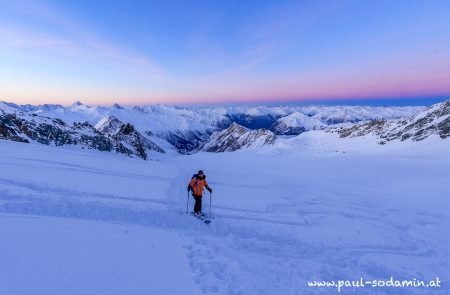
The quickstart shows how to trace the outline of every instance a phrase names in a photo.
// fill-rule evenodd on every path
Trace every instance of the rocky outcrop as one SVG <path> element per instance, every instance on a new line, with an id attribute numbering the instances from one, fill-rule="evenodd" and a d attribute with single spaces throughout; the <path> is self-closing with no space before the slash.
<path id="1" fill-rule="evenodd" d="M 11 116 L 6 115 L 1 109 L 0 111 L 0 139 L 8 140 L 28 143 L 29 142 L 23 135 L 17 127 L 12 120 Z"/>
<path id="2" fill-rule="evenodd" d="M 379 143 L 384 144 L 390 141 L 395 140 L 406 141 L 404 140 L 420 141 L 432 135 L 437 135 L 443 139 L 450 137 L 450 100 L 434 105 L 409 119 L 374 121 L 349 127 L 341 128 L 331 131 L 338 133 L 340 137 L 355 137 L 368 135 L 372 135 L 379 138 Z"/>
<path id="3" fill-rule="evenodd" d="M 112 116 L 104 119 L 96 125 L 96 129 L 109 139 L 110 139 L 117 151 L 131 155 L 133 154 L 144 159 L 148 159 L 148 152 L 153 151 L 161 153 L 165 153 L 164 149 L 159 146 L 136 130 L 132 124 L 128 123 L 124 123 Z"/>
<path id="4" fill-rule="evenodd" d="M 258 147 L 274 143 L 276 139 L 276 135 L 271 131 L 264 129 L 251 130 L 236 123 L 232 123 L 231 126 L 224 130 L 214 133 L 209 140 L 205 144 L 201 146 L 200 150 L 208 152 L 229 152 L 247 148 Z"/>
<path id="5" fill-rule="evenodd" d="M 98 129 L 86 122 L 82 123 L 74 123 L 70 125 L 59 119 L 45 117 L 34 114 L 30 115 L 23 113 L 11 113 L 7 114 L 1 110 L 0 115 L 0 139 L 9 140 L 28 143 L 32 141 L 47 145 L 63 146 L 64 145 L 77 145 L 84 149 L 95 149 L 101 151 L 115 152 L 147 159 L 149 150 L 164 153 L 164 150 L 136 131 L 132 125 L 123 123 L 114 118 L 108 121 L 103 128 Z"/>

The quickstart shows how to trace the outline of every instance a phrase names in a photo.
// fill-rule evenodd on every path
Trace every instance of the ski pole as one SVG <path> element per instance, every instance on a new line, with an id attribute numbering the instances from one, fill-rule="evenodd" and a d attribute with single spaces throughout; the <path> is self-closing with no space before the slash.
<path id="1" fill-rule="evenodd" d="M 211 194 L 212 194 L 210 191 L 210 204 L 209 208 L 210 206 L 209 211 L 209 217 L 212 218 L 211 213 Z"/>
<path id="2" fill-rule="evenodd" d="M 187 202 L 186 213 L 188 213 L 189 201 L 189 190 L 187 193 Z"/>

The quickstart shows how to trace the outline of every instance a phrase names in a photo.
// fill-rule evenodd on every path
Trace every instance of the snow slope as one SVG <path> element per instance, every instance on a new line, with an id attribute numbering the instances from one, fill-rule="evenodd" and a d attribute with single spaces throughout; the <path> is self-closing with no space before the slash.
<path id="1" fill-rule="evenodd" d="M 181 155 L 146 161 L 94 151 L 83 151 L 65 148 L 0 141 L 0 254 L 0 294 L 328 294 L 336 294 L 335 288 L 316 289 L 306 286 L 309 280 L 331 280 L 388 279 L 392 276 L 399 279 L 434 279 L 437 275 L 443 283 L 450 281 L 450 238 L 447 231 L 450 226 L 449 200 L 450 150 L 447 141 L 432 137 L 420 142 L 380 146 L 370 138 L 337 139 L 337 135 L 320 131 L 312 131 L 293 138 L 278 140 L 274 145 L 255 150 L 245 150 L 232 153 L 199 153 L 188 156 Z M 209 226 L 186 214 L 186 183 L 197 169 L 203 169 L 212 188 L 213 220 Z M 367 287 L 345 292 L 363 294 L 425 294 L 429 290 L 409 288 L 401 289 Z M 433 294 L 449 294 L 450 286 L 445 284 L 439 289 L 433 290 Z M 204 200 L 204 211 L 208 211 L 209 194 Z"/>
<path id="2" fill-rule="evenodd" d="M 188 252 L 183 246 L 183 241 L 177 233 L 154 228 L 131 225 L 121 225 L 67 218 L 59 218 L 5 214 L 0 214 L 0 235 L 7 238 L 0 242 L 2 253 L 1 283 L 0 290 L 2 294 L 171 294 L 183 294 L 186 289 L 193 293 L 200 292 L 194 281 L 187 256 Z M 177 283 L 173 284 L 173 269 L 177 269 Z"/>

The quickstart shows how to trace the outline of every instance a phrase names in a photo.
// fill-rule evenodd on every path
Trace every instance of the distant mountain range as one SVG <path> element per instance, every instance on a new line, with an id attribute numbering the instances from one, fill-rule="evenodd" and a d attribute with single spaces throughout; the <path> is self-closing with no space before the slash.
<path id="1" fill-rule="evenodd" d="M 444 135 L 449 132 L 439 119 L 444 112 L 433 111 L 435 127 L 431 127 L 418 119 L 419 123 L 411 121 L 415 118 L 419 118 L 431 110 L 424 107 L 383 107 L 361 106 L 281 106 L 269 107 L 265 106 L 253 107 L 185 107 L 161 105 L 135 106 L 121 106 L 115 103 L 112 107 L 90 106 L 77 102 L 67 107 L 59 105 L 19 105 L 0 101 L 0 139 L 24 142 L 34 142 L 50 145 L 73 145 L 82 148 L 116 152 L 145 159 L 150 158 L 152 153 L 162 153 L 166 152 L 188 154 L 200 151 L 215 152 L 233 151 L 244 148 L 252 148 L 273 143 L 278 136 L 290 135 L 294 136 L 310 130 L 329 129 L 339 133 L 341 137 L 357 136 L 371 132 L 380 136 L 380 140 L 388 141 L 397 136 L 403 138 L 409 135 L 417 140 L 424 137 L 419 135 L 421 128 L 428 128 L 425 134 L 432 134 L 438 127 Z M 409 128 L 401 131 L 399 127 L 395 130 L 394 125 Z M 440 109 L 440 105 L 431 107 Z M 341 125 L 340 129 L 332 128 Z"/>
<path id="2" fill-rule="evenodd" d="M 378 139 L 378 144 L 385 144 L 391 141 L 406 141 L 404 140 L 420 141 L 427 138 L 432 135 L 436 135 L 443 139 L 450 137 L 450 100 L 434 105 L 410 118 L 386 120 L 376 120 L 347 127 L 342 127 L 332 131 L 338 133 L 341 138 L 351 137 L 374 136 Z"/>

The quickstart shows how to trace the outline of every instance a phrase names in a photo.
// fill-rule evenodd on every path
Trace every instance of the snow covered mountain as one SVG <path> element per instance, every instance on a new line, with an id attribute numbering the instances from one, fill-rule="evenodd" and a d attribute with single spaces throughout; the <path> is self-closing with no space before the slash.
<path id="1" fill-rule="evenodd" d="M 282 135 L 297 135 L 309 130 L 315 130 L 325 126 L 327 126 L 319 120 L 314 117 L 310 117 L 302 113 L 298 112 L 295 112 L 291 114 L 283 117 L 279 119 L 272 125 L 270 129 L 277 134 Z"/>
<path id="2" fill-rule="evenodd" d="M 209 140 L 200 149 L 201 151 L 212 152 L 227 152 L 250 148 L 260 147 L 266 145 L 275 143 L 276 136 L 273 132 L 263 129 L 252 130 L 244 127 L 236 123 L 232 123 L 232 125 L 226 129 L 213 134 Z"/>
<path id="3" fill-rule="evenodd" d="M 0 137 L 4 139 L 25 142 L 35 141 L 39 143 L 59 145 L 73 145 L 105 151 L 114 151 L 146 159 L 149 151 L 189 154 L 201 150 L 206 143 L 218 138 L 212 138 L 213 133 L 225 130 L 235 123 L 247 128 L 246 135 L 248 130 L 267 129 L 278 135 L 297 135 L 309 130 L 324 128 L 339 123 L 351 123 L 363 121 L 396 119 L 410 117 L 425 109 L 424 107 L 380 107 L 358 106 L 289 106 L 229 107 L 186 107 L 159 105 L 137 106 L 123 106 L 116 104 L 110 107 L 100 106 L 88 106 L 78 101 L 68 107 L 51 104 L 37 106 L 0 102 Z M 227 146 L 225 142 L 220 144 L 216 142 L 214 145 Z M 219 137 L 225 140 L 229 137 Z"/>
<path id="4" fill-rule="evenodd" d="M 379 120 L 356 125 L 349 127 L 343 127 L 336 130 L 341 138 L 348 137 L 354 137 L 370 135 L 377 137 L 380 144 L 384 144 L 390 141 L 395 140 L 406 141 L 404 140 L 420 141 L 432 135 L 437 135 L 443 139 L 450 137 L 450 99 L 444 102 L 436 104 L 412 117 L 408 119 L 386 120 Z"/>
<path id="5" fill-rule="evenodd" d="M 159 146 L 148 138 L 142 135 L 142 134 L 135 130 L 134 126 L 129 123 L 124 123 L 112 116 L 110 116 L 100 121 L 95 127 L 100 132 L 114 143 L 117 148 L 115 149 L 123 149 L 122 153 L 129 154 L 129 151 L 133 151 L 133 154 L 144 159 L 148 157 L 148 152 L 153 151 L 161 153 L 165 153 L 164 149 Z"/>
<path id="6" fill-rule="evenodd" d="M 112 116 L 103 121 L 95 128 L 87 122 L 79 123 L 75 122 L 71 124 L 66 123 L 60 119 L 46 117 L 33 114 L 21 114 L 21 116 L 14 113 L 6 114 L 3 110 L 0 113 L 0 139 L 4 139 L 26 143 L 35 142 L 42 144 L 59 146 L 68 145 L 80 146 L 82 148 L 95 149 L 101 151 L 113 151 L 131 156 L 137 156 L 146 160 L 150 151 L 165 153 L 163 149 L 136 131 L 130 123 L 125 124 Z"/>

